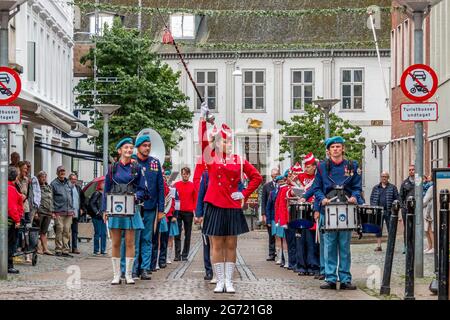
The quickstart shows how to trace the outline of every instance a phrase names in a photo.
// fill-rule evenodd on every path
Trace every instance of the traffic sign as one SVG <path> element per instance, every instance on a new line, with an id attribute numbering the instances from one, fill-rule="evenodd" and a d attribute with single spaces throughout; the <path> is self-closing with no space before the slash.
<path id="1" fill-rule="evenodd" d="M 415 121 L 413 122 L 420 121 L 438 121 L 438 104 L 434 102 L 432 103 L 405 103 L 401 104 L 401 121 Z"/>
<path id="2" fill-rule="evenodd" d="M 20 124 L 21 122 L 21 108 L 18 106 L 0 106 L 0 124 Z"/>
<path id="3" fill-rule="evenodd" d="M 0 105 L 4 105 L 9 103 L 15 100 L 19 96 L 21 89 L 21 80 L 17 72 L 11 68 L 5 67 L 0 67 Z"/>
<path id="4" fill-rule="evenodd" d="M 436 74 L 434 70 L 430 67 L 426 65 L 422 64 L 416 64 L 407 68 L 403 73 L 401 79 L 401 86 L 402 90 L 406 97 L 414 101 L 424 101 L 432 97 L 435 93 L 437 89 L 438 85 L 438 79 Z"/>

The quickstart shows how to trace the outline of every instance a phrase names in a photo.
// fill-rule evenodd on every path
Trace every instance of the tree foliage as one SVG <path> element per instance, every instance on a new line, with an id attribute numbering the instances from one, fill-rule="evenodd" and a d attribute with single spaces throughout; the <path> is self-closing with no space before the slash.
<path id="1" fill-rule="evenodd" d="M 125 136 L 135 137 L 139 131 L 145 128 L 152 128 L 158 132 L 164 141 L 166 149 L 173 147 L 182 139 L 181 135 L 173 135 L 176 130 L 183 130 L 191 128 L 193 114 L 185 104 L 188 98 L 180 90 L 178 86 L 179 72 L 174 72 L 168 65 L 164 63 L 151 51 L 152 39 L 145 35 L 140 35 L 137 29 L 127 29 L 122 26 L 120 20 L 116 19 L 112 27 L 104 29 L 103 36 L 98 39 L 96 48 L 91 48 L 88 54 L 81 58 L 81 63 L 93 66 L 94 54 L 97 66 L 97 77 L 117 77 L 119 82 L 96 82 L 96 89 L 99 93 L 95 103 L 91 94 L 82 94 L 94 90 L 94 82 L 92 78 L 82 79 L 74 90 L 81 94 L 77 96 L 76 103 L 79 108 L 91 109 L 94 104 L 117 104 L 122 106 L 111 118 L 109 122 L 109 151 L 113 153 L 115 143 Z M 102 147 L 103 124 L 102 117 L 94 111 L 89 112 L 94 125 L 92 126 L 100 131 L 100 135 L 95 141 L 98 146 Z"/>
<path id="2" fill-rule="evenodd" d="M 317 108 L 310 105 L 305 105 L 305 113 L 301 115 L 297 115 L 292 117 L 290 122 L 282 121 L 277 122 L 283 127 L 280 130 L 280 135 L 285 136 L 298 136 L 302 137 L 294 146 L 294 162 L 300 162 L 303 156 L 312 151 L 317 159 L 325 159 L 326 155 L 326 151 L 324 143 L 325 137 L 325 129 L 324 114 Z M 342 119 L 334 113 L 330 113 L 330 136 L 334 136 L 338 135 L 343 137 L 346 141 L 345 146 L 346 149 L 345 154 L 348 159 L 356 160 L 361 163 L 364 147 L 365 149 L 364 138 L 360 136 L 362 131 L 360 127 L 353 125 L 347 120 Z M 282 139 L 280 143 L 280 156 L 286 152 L 290 152 L 290 145 L 286 139 Z"/>

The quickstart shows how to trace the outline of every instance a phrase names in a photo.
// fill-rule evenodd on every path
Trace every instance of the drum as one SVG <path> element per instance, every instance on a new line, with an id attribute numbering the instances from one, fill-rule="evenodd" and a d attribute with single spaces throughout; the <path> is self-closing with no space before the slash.
<path id="1" fill-rule="evenodd" d="M 354 230 L 358 229 L 359 224 L 359 220 L 357 208 L 357 205 L 348 204 L 344 203 L 337 203 L 333 204 L 330 204 L 325 207 L 324 224 L 322 230 L 326 232 L 331 231 L 347 231 Z"/>
<path id="2" fill-rule="evenodd" d="M 292 203 L 292 201 L 289 205 L 289 227 L 297 229 L 307 229 L 311 228 L 314 224 L 314 220 L 312 207 L 311 203 Z"/>
<path id="3" fill-rule="evenodd" d="M 107 194 L 107 207 L 106 211 L 109 216 L 133 216 L 135 212 L 135 194 Z"/>
<path id="4" fill-rule="evenodd" d="M 362 233 L 373 233 L 377 234 L 381 232 L 382 226 L 382 220 L 384 208 L 379 206 L 362 205 L 358 207 L 358 213 L 362 227 Z"/>

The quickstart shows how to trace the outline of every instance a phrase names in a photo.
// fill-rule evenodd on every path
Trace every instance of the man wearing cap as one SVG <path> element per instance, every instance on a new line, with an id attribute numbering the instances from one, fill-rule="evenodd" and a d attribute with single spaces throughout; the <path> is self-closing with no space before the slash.
<path id="1" fill-rule="evenodd" d="M 53 213 L 56 217 L 55 221 L 56 225 L 55 246 L 55 255 L 58 256 L 73 257 L 69 253 L 69 245 L 72 220 L 74 213 L 72 190 L 71 186 L 69 184 L 69 180 L 65 177 L 66 171 L 62 165 L 57 168 L 57 177 L 52 181 L 50 185 L 52 189 L 53 197 Z"/>
<path id="2" fill-rule="evenodd" d="M 277 181 L 276 183 L 275 178 L 281 174 L 278 168 L 272 168 L 271 173 L 272 181 L 267 182 L 263 187 L 262 192 L 262 198 L 261 202 L 262 216 L 263 222 L 266 224 L 269 238 L 269 253 L 268 257 L 265 261 L 275 261 L 276 254 L 275 241 L 275 237 L 271 231 L 271 224 L 274 217 L 270 215 L 268 215 L 267 210 L 267 206 L 270 194 L 277 186 Z"/>
<path id="3" fill-rule="evenodd" d="M 309 229 L 301 229 L 301 237 L 297 241 L 297 270 L 300 275 L 313 275 L 320 279 L 319 270 L 319 250 L 315 243 L 317 228 L 317 223 L 315 223 L 313 227 Z M 308 192 L 313 185 L 316 172 L 317 164 L 316 160 L 312 152 L 309 152 L 305 157 L 303 161 L 304 167 L 304 171 L 298 177 L 299 184 L 305 193 L 301 197 L 301 202 L 308 202 L 314 205 L 312 208 L 316 215 L 315 220 L 319 218 L 318 213 L 319 207 L 315 201 L 313 191 Z M 325 277 L 323 275 L 322 281 Z"/>
<path id="4" fill-rule="evenodd" d="M 137 161 L 142 168 L 142 174 L 145 178 L 145 198 L 144 205 L 140 206 L 141 214 L 143 218 L 144 230 L 136 230 L 135 235 L 135 259 L 133 269 L 134 278 L 140 276 L 141 280 L 151 280 L 150 273 L 151 275 L 150 265 L 152 257 L 152 240 L 156 215 L 161 216 L 164 214 L 164 207 L 165 203 L 163 174 L 159 160 L 150 156 L 151 146 L 151 141 L 149 135 L 142 135 L 136 141 L 135 147 L 137 148 Z M 124 243 L 122 240 L 122 250 L 125 251 Z"/>
<path id="5" fill-rule="evenodd" d="M 315 196 L 321 205 L 320 217 L 321 223 L 324 219 L 325 210 L 325 206 L 330 203 L 330 195 L 338 186 L 343 188 L 348 204 L 363 204 L 364 202 L 361 196 L 362 188 L 360 172 L 357 162 L 344 159 L 345 146 L 344 145 L 345 141 L 341 136 L 336 136 L 326 140 L 325 142 L 330 158 L 320 162 L 314 181 L 312 188 Z M 350 244 L 352 231 L 336 231 L 334 232 L 325 232 L 324 237 L 325 283 L 320 286 L 321 289 L 337 289 L 336 284 L 339 275 L 340 289 L 355 290 L 356 286 L 351 283 L 352 277 L 350 272 L 351 262 Z M 338 260 L 339 262 L 339 271 L 338 268 Z"/>

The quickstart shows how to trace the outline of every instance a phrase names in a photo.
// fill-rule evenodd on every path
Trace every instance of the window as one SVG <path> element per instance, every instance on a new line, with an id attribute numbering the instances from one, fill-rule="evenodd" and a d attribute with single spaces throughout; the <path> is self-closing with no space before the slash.
<path id="1" fill-rule="evenodd" d="M 114 19 L 114 15 L 110 14 L 101 14 L 101 12 L 98 16 L 98 35 L 101 36 L 103 35 L 103 31 L 106 25 L 107 27 L 111 27 L 113 24 Z M 90 32 L 91 36 L 96 34 L 95 15 L 91 15 L 93 16 L 90 16 Z"/>
<path id="2" fill-rule="evenodd" d="M 362 110 L 363 108 L 364 75 L 363 69 L 343 69 L 341 75 L 341 108 L 344 110 Z"/>
<path id="3" fill-rule="evenodd" d="M 32 41 L 28 41 L 27 44 L 27 64 L 28 68 L 27 75 L 27 80 L 30 81 L 35 81 L 36 79 L 36 43 Z"/>
<path id="4" fill-rule="evenodd" d="M 196 81 L 198 89 L 201 95 L 208 104 L 209 110 L 217 110 L 217 71 L 211 70 L 199 70 L 195 72 L 196 76 Z M 201 105 L 201 101 L 197 96 L 196 109 L 200 111 Z"/>
<path id="5" fill-rule="evenodd" d="M 244 72 L 243 90 L 244 92 L 244 110 L 265 110 L 265 71 L 261 70 L 248 70 Z"/>
<path id="6" fill-rule="evenodd" d="M 172 36 L 176 39 L 195 39 L 195 16 L 190 14 L 177 14 L 171 16 L 170 24 Z"/>
<path id="7" fill-rule="evenodd" d="M 314 74 L 313 70 L 292 70 L 291 75 L 291 94 L 292 100 L 291 110 L 303 110 L 305 104 L 312 104 L 313 97 L 314 79 Z"/>

